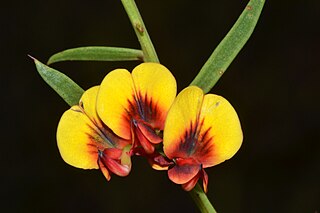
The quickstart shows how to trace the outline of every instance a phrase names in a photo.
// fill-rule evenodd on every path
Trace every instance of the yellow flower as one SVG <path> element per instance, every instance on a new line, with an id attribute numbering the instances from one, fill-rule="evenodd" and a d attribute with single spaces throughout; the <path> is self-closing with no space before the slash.
<path id="1" fill-rule="evenodd" d="M 168 69 L 161 65 L 156 63 L 143 63 L 135 67 L 131 73 L 124 69 L 117 69 L 107 74 L 101 84 L 97 98 L 97 111 L 99 116 L 102 120 L 115 134 L 124 139 L 133 141 L 133 151 L 141 152 L 137 151 L 141 146 L 144 152 L 149 155 L 155 152 L 155 145 L 161 143 L 162 139 L 159 134 L 163 129 L 167 113 L 176 95 L 176 83 L 175 79 Z"/>
<path id="2" fill-rule="evenodd" d="M 63 114 L 60 120 L 57 131 L 57 142 L 60 153 L 65 162 L 75 167 L 85 169 L 96 169 L 100 168 L 107 180 L 111 180 L 110 172 L 120 176 L 124 176 L 128 175 L 131 169 L 131 161 L 129 151 L 131 147 L 131 141 L 118 137 L 101 121 L 96 112 L 96 99 L 99 87 L 95 86 L 86 91 L 83 95 L 78 105 L 73 106 Z"/>
<path id="3" fill-rule="evenodd" d="M 179 93 L 168 113 L 165 124 L 163 140 L 164 148 L 164 152 L 168 158 L 174 161 L 175 165 L 168 170 L 169 177 L 174 183 L 181 184 L 184 189 L 188 191 L 192 189 L 200 178 L 202 178 L 204 190 L 207 191 L 208 177 L 204 169 L 218 164 L 232 157 L 239 149 L 242 143 L 243 136 L 239 120 L 236 112 L 229 102 L 221 96 L 210 94 L 204 95 L 201 89 L 194 86 L 190 86 Z"/>

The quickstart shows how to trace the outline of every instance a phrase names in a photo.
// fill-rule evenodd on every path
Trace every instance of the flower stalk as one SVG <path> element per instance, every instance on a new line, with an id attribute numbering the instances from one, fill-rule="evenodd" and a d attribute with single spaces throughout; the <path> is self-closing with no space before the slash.
<path id="1" fill-rule="evenodd" d="M 203 213 L 216 213 L 216 211 L 214 208 L 206 195 L 199 184 L 200 183 L 197 183 L 193 190 L 192 189 L 189 193 L 191 197 L 197 206 L 199 210 Z"/>

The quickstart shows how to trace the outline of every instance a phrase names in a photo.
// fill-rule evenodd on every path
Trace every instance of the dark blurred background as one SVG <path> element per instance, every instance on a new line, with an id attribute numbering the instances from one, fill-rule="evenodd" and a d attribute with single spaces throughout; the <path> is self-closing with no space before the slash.
<path id="1" fill-rule="evenodd" d="M 120 0 L 88 1 L 42 1 L 38 0 L 24 1 L 3 1 L 0 6 L 1 84 L 2 139 L 1 154 L 1 212 L 198 212 L 187 192 L 168 180 L 166 172 L 157 172 L 151 169 L 145 160 L 138 157 L 134 158 L 132 174 L 126 178 L 113 177 L 109 183 L 98 170 L 88 171 L 77 169 L 68 165 L 61 159 L 55 140 L 56 128 L 61 115 L 69 107 L 39 76 L 32 61 L 26 54 L 32 55 L 44 63 L 54 53 L 69 48 L 92 45 L 140 48 L 138 42 Z M 320 185 L 319 94 L 320 2 L 315 0 L 297 1 L 267 1 L 264 10 L 252 37 L 211 92 L 226 97 L 236 109 L 241 120 L 244 133 L 244 141 L 240 150 L 231 160 L 207 170 L 209 177 L 209 196 L 218 212 L 320 212 Z M 186 1 L 178 0 L 146 1 L 136 0 L 161 61 L 176 76 L 179 91 L 190 83 L 216 46 L 232 26 L 248 1 L 222 0 Z M 65 73 L 85 89 L 98 84 L 109 71 L 121 67 L 131 70 L 139 62 L 62 62 L 51 66 Z"/>

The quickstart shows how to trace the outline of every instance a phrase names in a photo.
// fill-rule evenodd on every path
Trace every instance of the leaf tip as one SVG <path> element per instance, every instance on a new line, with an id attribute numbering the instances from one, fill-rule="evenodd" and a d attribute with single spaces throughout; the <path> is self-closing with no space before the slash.
<path id="1" fill-rule="evenodd" d="M 29 57 L 34 61 L 38 60 L 29 54 L 26 55 Z"/>
<path id="2" fill-rule="evenodd" d="M 47 62 L 46 64 L 49 65 L 53 63 L 55 63 L 55 61 L 51 58 L 53 57 L 50 57 Z"/>

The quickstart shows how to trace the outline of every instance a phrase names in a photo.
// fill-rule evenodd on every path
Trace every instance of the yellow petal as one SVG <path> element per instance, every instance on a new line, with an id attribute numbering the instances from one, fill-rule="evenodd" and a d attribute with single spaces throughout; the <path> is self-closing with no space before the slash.
<path id="1" fill-rule="evenodd" d="M 164 131 L 164 136 L 163 141 L 165 154 L 170 158 L 193 158 L 202 164 L 203 168 L 209 167 L 220 163 L 232 157 L 237 152 L 241 145 L 242 141 L 242 132 L 239 120 L 235 111 L 229 102 L 221 96 L 210 94 L 203 96 L 202 90 L 196 87 L 192 86 L 185 89 L 178 95 L 169 112 L 167 118 Z"/>
<path id="2" fill-rule="evenodd" d="M 123 69 L 118 69 L 113 71 L 106 75 L 102 82 L 98 93 L 97 102 L 97 111 L 99 116 L 103 122 L 119 136 L 125 139 L 131 139 L 131 128 L 130 119 L 128 113 L 127 113 L 130 108 L 130 102 L 135 103 L 134 99 L 135 95 L 133 81 L 131 75 L 127 70 Z"/>
<path id="3" fill-rule="evenodd" d="M 91 136 L 96 136 L 96 135 L 92 127 L 94 125 L 87 115 L 83 114 L 83 109 L 78 106 L 74 106 L 65 112 L 62 116 L 59 123 L 57 131 L 57 141 L 59 150 L 61 155 L 65 162 L 75 167 L 85 169 L 98 169 L 97 161 L 98 157 L 98 150 L 96 144 Z"/>
<path id="4" fill-rule="evenodd" d="M 202 155 L 201 160 L 204 168 L 212 166 L 220 163 L 226 160 L 231 158 L 239 149 L 242 143 L 243 137 L 240 122 L 236 112 L 232 106 L 227 100 L 220 96 L 211 94 L 205 95 L 201 110 L 200 117 L 200 121 L 203 121 L 199 138 L 201 140 L 206 130 L 207 131 L 206 135 L 207 139 L 212 138 L 212 148 L 208 149 L 208 153 L 206 155 Z"/>
<path id="5" fill-rule="evenodd" d="M 196 124 L 196 121 L 199 114 L 203 99 L 203 93 L 201 89 L 194 86 L 190 86 L 180 92 L 172 105 L 171 109 L 168 113 L 167 118 L 165 124 L 163 141 L 164 147 L 164 152 L 170 159 L 179 157 L 182 158 L 187 158 L 189 154 L 189 151 L 192 151 L 193 147 L 190 147 L 185 141 L 185 134 L 187 130 L 191 128 L 191 126 Z"/>
<path id="6" fill-rule="evenodd" d="M 96 111 L 96 101 L 99 88 L 99 86 L 95 86 L 85 91 L 85 92 L 82 96 L 79 104 L 84 110 L 88 117 L 96 122 L 97 122 L 101 119 L 99 119 Z"/>
<path id="7" fill-rule="evenodd" d="M 160 64 L 156 63 L 143 63 L 133 69 L 132 76 L 134 83 L 138 100 L 144 105 L 143 107 L 144 115 L 142 116 L 145 121 L 149 123 L 152 127 L 158 129 L 163 130 L 164 126 L 165 119 L 168 111 L 174 100 L 176 95 L 176 83 L 175 79 L 171 73 L 167 68 Z M 144 109 L 150 106 L 150 110 Z"/>

